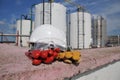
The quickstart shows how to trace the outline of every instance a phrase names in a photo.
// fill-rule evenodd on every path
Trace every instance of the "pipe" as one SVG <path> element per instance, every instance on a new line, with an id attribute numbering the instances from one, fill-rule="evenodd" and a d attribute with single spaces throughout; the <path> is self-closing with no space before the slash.
<path id="1" fill-rule="evenodd" d="M 31 21 L 30 32 L 30 36 L 32 32 L 32 6 L 31 9 Z"/>
<path id="2" fill-rule="evenodd" d="M 80 8 L 78 8 L 77 11 L 77 47 L 79 50 L 79 22 L 80 20 L 79 19 L 80 15 L 79 17 Z"/>
<path id="3" fill-rule="evenodd" d="M 1 32 L 1 43 L 3 43 L 3 32 Z"/>
<path id="4" fill-rule="evenodd" d="M 68 40 L 69 44 L 67 45 L 70 45 L 70 30 L 71 22 L 70 18 L 71 20 L 70 15 L 70 10 L 67 12 L 69 13 L 68 16 L 69 20 L 68 18 L 69 22 L 69 26 L 68 24 L 69 30 L 68 28 L 69 32 L 68 31 L 69 37 L 68 35 L 69 39 L 68 37 L 69 41 Z"/>
<path id="5" fill-rule="evenodd" d="M 22 34 L 22 16 L 21 14 L 20 25 L 20 34 L 21 36 Z M 22 37 L 20 36 L 20 45 L 22 48 Z"/>
<path id="6" fill-rule="evenodd" d="M 85 36 L 84 25 L 84 9 L 82 9 L 83 13 L 83 48 L 84 50 L 85 40 Z"/>
<path id="7" fill-rule="evenodd" d="M 101 48 L 103 44 L 102 41 L 102 17 L 100 17 L 100 46 Z"/>
<path id="8" fill-rule="evenodd" d="M 100 38 L 99 37 L 100 33 L 99 28 L 99 22 L 98 17 L 97 15 L 96 24 L 96 44 L 98 48 L 99 46 L 99 42 L 100 44 L 99 40 Z"/>
<path id="9" fill-rule="evenodd" d="M 31 21 L 30 32 L 30 36 L 32 33 L 32 28 L 33 24 L 32 19 L 32 14 L 33 12 L 32 11 L 33 7 L 37 4 L 33 4 L 31 7 L 31 15 L 30 13 L 31 17 Z"/>
<path id="10" fill-rule="evenodd" d="M 10 34 L 0 34 L 0 36 L 16 36 L 27 37 L 31 37 L 28 35 L 22 35 Z"/>
<path id="11" fill-rule="evenodd" d="M 52 24 L 52 0 L 49 0 L 50 4 L 50 24 Z"/>
<path id="12" fill-rule="evenodd" d="M 98 22 L 96 18 L 95 20 L 95 29 L 94 30 L 96 31 L 95 36 L 95 40 L 96 40 L 95 44 L 97 47 L 98 43 Z"/>
<path id="13" fill-rule="evenodd" d="M 68 12 L 66 12 L 66 17 L 67 17 L 66 21 L 67 25 L 66 30 L 66 36 L 67 46 L 69 46 L 68 43 L 68 34 L 69 36 L 68 29 L 68 23 L 69 25 L 68 20 Z"/>
<path id="14" fill-rule="evenodd" d="M 44 21 L 45 15 L 44 16 L 45 10 L 45 0 L 43 0 L 43 23 L 44 25 Z"/>
<path id="15" fill-rule="evenodd" d="M 70 23 L 71 25 L 70 20 L 70 10 L 68 10 L 67 14 L 66 12 L 67 16 L 67 21 L 66 19 L 67 25 L 67 30 L 66 34 L 68 35 L 66 35 L 67 41 L 67 46 L 70 46 Z"/>
<path id="16" fill-rule="evenodd" d="M 16 40 L 16 46 L 18 46 L 19 36 L 19 31 L 17 31 Z"/>
<path id="17" fill-rule="evenodd" d="M 118 35 L 118 47 L 120 44 L 120 35 Z"/>

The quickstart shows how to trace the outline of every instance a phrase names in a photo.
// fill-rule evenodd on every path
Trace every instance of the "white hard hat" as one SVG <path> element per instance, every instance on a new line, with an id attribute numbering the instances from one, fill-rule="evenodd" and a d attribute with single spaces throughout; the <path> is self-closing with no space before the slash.
<path id="1" fill-rule="evenodd" d="M 35 29 L 32 33 L 30 37 L 30 42 L 33 43 L 43 43 L 50 44 L 48 43 L 52 42 L 57 45 L 64 47 L 66 47 L 66 36 L 64 32 L 49 24 L 44 24 L 46 25 L 42 25 L 36 28 Z"/>

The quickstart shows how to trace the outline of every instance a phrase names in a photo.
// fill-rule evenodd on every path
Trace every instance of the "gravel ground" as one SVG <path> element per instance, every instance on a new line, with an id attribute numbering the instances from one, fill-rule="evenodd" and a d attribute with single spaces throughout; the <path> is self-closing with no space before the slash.
<path id="1" fill-rule="evenodd" d="M 24 53 L 28 50 L 30 49 L 26 48 L 23 48 L 11 45 L 5 44 L 0 44 L 0 80 L 63 80 L 65 78 L 69 78 L 79 73 L 82 73 L 86 71 L 91 70 L 106 64 L 110 63 L 114 61 L 120 60 L 120 47 L 116 47 L 104 48 L 91 49 L 81 50 L 81 55 L 82 55 L 80 64 L 78 65 L 68 64 L 64 64 L 66 63 L 55 61 L 54 63 L 47 65 L 49 64 L 42 64 L 38 66 L 34 66 L 31 64 L 31 60 L 26 57 Z"/>

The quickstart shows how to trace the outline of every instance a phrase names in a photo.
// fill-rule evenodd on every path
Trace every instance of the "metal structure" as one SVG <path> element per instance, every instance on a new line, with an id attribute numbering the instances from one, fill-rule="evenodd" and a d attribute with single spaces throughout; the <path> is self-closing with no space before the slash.
<path id="1" fill-rule="evenodd" d="M 93 45 L 97 46 L 98 47 L 104 47 L 106 43 L 107 39 L 106 25 L 106 20 L 101 16 L 96 16 L 98 17 L 93 16 L 93 34 L 92 32 L 93 40 Z"/>
<path id="2" fill-rule="evenodd" d="M 66 34 L 66 7 L 65 7 L 62 5 L 58 3 L 54 3 L 50 2 L 51 3 L 44 3 L 44 6 L 43 3 L 41 3 L 35 6 L 35 28 L 43 24 L 51 24 L 57 28 L 65 32 Z M 43 14 L 44 12 L 44 16 Z"/>
<path id="3" fill-rule="evenodd" d="M 16 43 L 16 46 L 18 46 L 18 43 L 19 43 L 20 46 L 20 40 L 19 37 L 31 37 L 29 35 L 20 35 L 19 33 L 16 34 L 4 34 L 3 32 L 0 32 L 0 37 L 1 37 L 0 43 Z M 9 40 L 8 38 L 10 37 L 16 37 L 16 42 L 14 41 Z M 18 31 L 17 31 L 18 32 Z M 19 39 L 19 40 L 18 39 Z M 19 41 L 19 42 L 18 42 Z"/>
<path id="4" fill-rule="evenodd" d="M 31 26 L 31 21 L 30 20 L 24 20 L 25 19 L 17 20 L 17 22 L 16 22 L 17 32 L 16 33 L 20 33 L 18 35 L 20 35 L 19 37 L 21 38 L 18 39 L 18 46 L 28 46 L 28 42 L 29 42 L 29 36 L 30 36 L 30 26 Z M 22 35 L 28 35 L 26 37 L 23 37 Z M 17 39 L 16 39 L 17 40 Z M 16 42 L 17 42 L 17 41 Z"/>
<path id="5" fill-rule="evenodd" d="M 66 35 L 67 45 L 68 46 L 70 46 L 70 24 L 71 26 L 70 17 L 70 9 L 69 9 L 66 14 L 67 17 L 66 22 L 67 22 L 66 33 L 67 37 Z"/>
<path id="6" fill-rule="evenodd" d="M 70 45 L 74 48 L 82 49 L 86 48 L 90 48 L 90 46 L 92 41 L 91 30 L 91 14 L 87 12 L 80 11 L 78 12 L 71 13 L 71 22 L 70 37 Z"/>
<path id="7" fill-rule="evenodd" d="M 30 13 L 31 20 L 30 18 L 31 22 L 30 31 L 30 36 L 32 34 L 33 26 L 33 9 L 36 4 L 33 4 L 31 7 L 31 15 Z"/>

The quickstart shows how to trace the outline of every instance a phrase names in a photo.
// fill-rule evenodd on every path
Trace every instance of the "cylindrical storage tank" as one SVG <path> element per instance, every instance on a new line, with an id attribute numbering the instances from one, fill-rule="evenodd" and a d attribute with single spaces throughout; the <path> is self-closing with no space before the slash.
<path id="1" fill-rule="evenodd" d="M 91 33 L 91 14 L 87 12 L 73 12 L 75 13 L 71 13 L 70 17 L 71 15 L 71 19 L 70 34 L 70 44 L 73 48 L 77 48 L 81 49 L 86 48 L 90 48 L 91 42 L 92 42 Z"/>
<path id="2" fill-rule="evenodd" d="M 65 32 L 66 34 L 66 7 L 62 5 L 59 3 L 51 3 L 51 14 L 50 13 L 50 3 L 44 3 L 44 11 L 43 8 L 43 3 L 41 3 L 35 6 L 35 28 L 41 25 L 43 25 L 43 10 L 44 12 L 44 24 L 50 24 L 50 19 L 51 21 L 51 25 L 52 25 L 61 30 Z M 51 16 L 51 20 L 50 17 L 50 15 Z"/>
<path id="3" fill-rule="evenodd" d="M 17 28 L 16 33 L 19 35 L 26 35 L 21 37 L 22 43 L 21 41 L 22 45 L 23 46 L 29 46 L 28 41 L 29 43 L 30 30 L 31 25 L 31 21 L 29 20 L 17 20 L 16 25 Z M 18 36 L 16 37 L 16 41 L 19 47 L 20 45 L 21 47 L 20 43 L 20 36 Z M 22 30 L 22 31 L 19 30 L 23 29 Z M 21 27 L 22 24 L 22 29 Z M 21 23 L 21 21 L 22 21 L 22 22 Z M 33 24 L 34 26 L 34 23 Z"/>
<path id="4" fill-rule="evenodd" d="M 104 47 L 106 43 L 106 34 L 107 36 L 106 31 L 106 20 L 101 16 L 97 16 L 97 43 L 98 41 L 97 46 L 100 47 Z"/>

